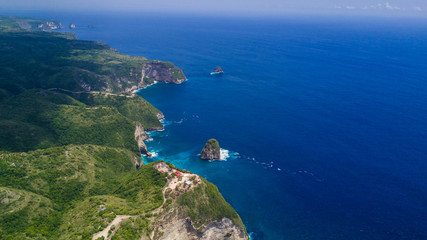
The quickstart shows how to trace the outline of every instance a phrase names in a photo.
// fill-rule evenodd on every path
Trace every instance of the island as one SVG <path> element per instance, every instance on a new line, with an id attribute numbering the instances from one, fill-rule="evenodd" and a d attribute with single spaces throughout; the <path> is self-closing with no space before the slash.
<path id="1" fill-rule="evenodd" d="M 211 139 L 207 141 L 204 147 L 201 152 L 200 157 L 201 159 L 208 160 L 219 160 L 221 159 L 219 142 L 215 139 Z"/>
<path id="2" fill-rule="evenodd" d="M 156 82 L 179 84 L 186 80 L 184 73 L 172 63 L 121 54 L 104 43 L 78 40 L 70 33 L 64 34 L 39 28 L 40 24 L 46 24 L 45 20 L 0 16 L 0 150 L 0 239 L 8 240 L 19 239 L 156 239 L 226 239 L 249 240 L 248 234 L 239 215 L 224 199 L 216 186 L 198 175 L 161 161 L 143 165 L 142 155 L 151 156 L 144 142 L 148 137 L 145 131 L 164 129 L 160 120 L 165 118 L 161 111 L 133 92 Z"/>
<path id="3" fill-rule="evenodd" d="M 224 73 L 221 67 L 219 66 L 218 66 L 213 70 L 215 71 L 211 72 L 211 75 L 216 75 L 223 74 Z"/>

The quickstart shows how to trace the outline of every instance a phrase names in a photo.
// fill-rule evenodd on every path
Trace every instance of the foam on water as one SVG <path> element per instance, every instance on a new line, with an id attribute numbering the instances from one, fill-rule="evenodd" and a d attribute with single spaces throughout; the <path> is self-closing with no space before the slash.
<path id="1" fill-rule="evenodd" d="M 235 159 L 239 157 L 240 156 L 239 153 L 230 151 L 226 149 L 221 148 L 220 151 L 220 160 L 225 161 L 229 159 Z"/>

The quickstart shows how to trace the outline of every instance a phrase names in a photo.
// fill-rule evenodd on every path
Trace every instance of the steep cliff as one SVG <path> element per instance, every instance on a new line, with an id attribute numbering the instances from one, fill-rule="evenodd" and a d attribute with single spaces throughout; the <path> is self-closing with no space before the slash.
<path id="1" fill-rule="evenodd" d="M 210 160 L 217 160 L 221 159 L 220 152 L 220 147 L 218 141 L 215 139 L 211 139 L 209 140 L 208 140 L 201 152 L 201 156 L 200 157 L 201 159 Z"/>
<path id="2" fill-rule="evenodd" d="M 143 63 L 142 68 L 142 78 L 150 78 L 155 80 L 156 81 L 160 81 L 168 83 L 173 83 L 178 84 L 183 82 L 187 79 L 181 70 L 176 68 L 173 64 L 169 62 L 155 61 L 151 61 L 149 62 Z"/>
<path id="3" fill-rule="evenodd" d="M 145 139 L 146 141 L 149 137 L 146 133 L 141 123 L 137 122 L 136 122 L 135 136 L 135 140 L 137 141 L 138 147 L 140 150 L 141 154 L 143 154 L 149 157 L 152 157 L 152 155 L 148 150 L 144 142 Z"/>

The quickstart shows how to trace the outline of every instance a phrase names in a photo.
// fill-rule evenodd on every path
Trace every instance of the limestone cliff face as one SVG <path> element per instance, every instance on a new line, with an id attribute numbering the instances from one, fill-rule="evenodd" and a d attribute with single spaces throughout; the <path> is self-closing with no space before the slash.
<path id="1" fill-rule="evenodd" d="M 50 32 L 53 30 L 59 29 L 62 28 L 62 23 L 59 21 L 49 21 L 37 20 L 31 21 L 28 19 L 19 19 L 21 20 L 17 20 L 17 22 L 18 26 L 24 29 L 29 30 L 37 30 L 41 31 Z"/>
<path id="2" fill-rule="evenodd" d="M 225 201 L 215 186 L 199 176 L 195 174 L 187 172 L 179 177 L 172 174 L 168 178 L 168 183 L 163 187 L 164 204 L 153 212 L 159 215 L 153 221 L 152 230 L 150 235 L 150 239 L 155 240 L 166 240 L 170 239 L 191 240 L 201 239 L 206 240 L 228 239 L 241 240 L 245 240 L 249 239 L 244 227 L 243 223 L 239 224 L 240 218 L 237 213 L 230 213 L 234 210 Z M 160 171 L 170 174 L 166 168 L 164 163 L 158 163 L 156 168 Z M 218 213 L 218 209 L 223 209 L 223 213 Z M 206 215 L 206 211 L 212 213 Z"/>
<path id="3" fill-rule="evenodd" d="M 135 140 L 136 140 L 141 153 L 142 154 L 149 156 L 147 157 L 152 157 L 152 155 L 148 150 L 144 142 L 145 139 L 146 141 L 149 137 L 146 133 L 141 123 L 137 122 L 136 123 L 135 136 Z"/>
<path id="4" fill-rule="evenodd" d="M 131 93 L 136 90 L 141 89 L 154 84 L 157 82 L 161 82 L 179 84 L 187 80 L 182 70 L 178 68 L 173 64 L 169 62 L 144 60 L 138 59 L 135 56 L 136 61 L 132 63 L 133 65 L 140 64 L 138 67 L 131 66 L 126 63 L 118 63 L 114 70 L 107 75 L 100 70 L 92 71 L 77 71 L 73 72 L 73 77 L 80 87 L 86 91 L 99 91 L 113 93 Z M 111 49 L 110 54 L 118 54 Z M 85 65 L 82 65 L 82 69 L 84 69 Z"/>
<path id="5" fill-rule="evenodd" d="M 218 141 L 215 139 L 211 139 L 209 140 L 208 140 L 201 152 L 201 159 L 210 160 L 218 160 L 221 158 L 220 153 L 220 147 Z"/>
<path id="6" fill-rule="evenodd" d="M 165 118 L 163 114 L 164 113 L 157 113 L 156 115 L 159 120 L 164 120 Z"/>
<path id="7" fill-rule="evenodd" d="M 247 240 L 248 238 L 244 231 L 240 228 L 233 224 L 231 220 L 227 218 L 223 218 L 222 221 L 218 222 L 216 221 L 212 222 L 201 231 L 196 230 L 193 225 L 189 218 L 183 219 L 176 218 L 166 223 L 162 226 L 164 230 L 163 235 L 159 237 L 153 237 L 152 239 L 166 240 L 171 239 L 192 240 L 196 239 L 209 240 L 228 239 L 233 240 Z"/>
<path id="8" fill-rule="evenodd" d="M 115 79 L 112 84 L 117 85 L 122 91 L 130 93 L 138 89 L 141 89 L 156 83 L 157 82 L 161 82 L 179 84 L 187 80 L 182 70 L 178 68 L 173 64 L 169 62 L 166 62 L 154 60 L 152 61 L 147 61 L 143 63 L 140 68 L 129 68 L 129 76 L 121 76 L 115 75 L 111 78 Z M 102 90 L 109 91 L 109 89 L 114 89 L 114 87 L 108 87 Z"/>
<path id="9" fill-rule="evenodd" d="M 145 63 L 142 66 L 142 73 L 143 79 L 149 78 L 158 81 L 169 83 L 173 83 L 178 84 L 183 82 L 187 79 L 186 78 L 182 71 L 174 66 L 172 63 L 157 61 L 153 61 Z"/>

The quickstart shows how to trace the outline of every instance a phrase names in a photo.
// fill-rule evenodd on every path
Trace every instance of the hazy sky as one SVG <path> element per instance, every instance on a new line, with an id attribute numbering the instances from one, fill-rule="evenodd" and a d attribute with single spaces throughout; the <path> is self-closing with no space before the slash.
<path id="1" fill-rule="evenodd" d="M 251 15 L 285 15 L 289 13 L 326 14 L 365 15 L 408 16 L 416 16 L 427 17 L 427 0 L 0 0 L 0 10 L 74 10 L 107 11 L 116 11 L 171 12 L 209 14 L 228 14 Z"/>

